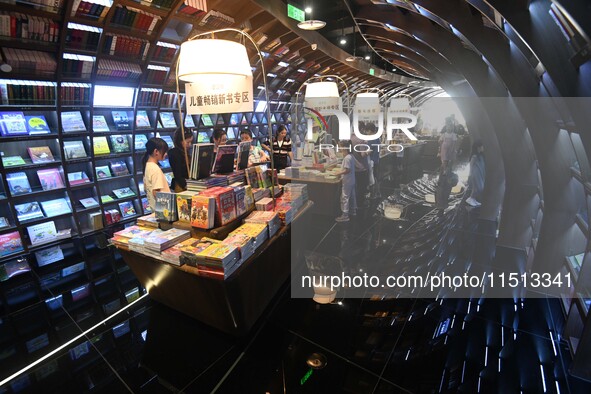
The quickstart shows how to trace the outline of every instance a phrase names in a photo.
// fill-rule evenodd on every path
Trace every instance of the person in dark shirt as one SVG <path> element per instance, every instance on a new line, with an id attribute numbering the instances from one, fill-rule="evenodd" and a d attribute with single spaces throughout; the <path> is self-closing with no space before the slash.
<path id="1" fill-rule="evenodd" d="M 168 151 L 168 158 L 174 177 L 171 185 L 173 190 L 178 193 L 187 190 L 186 181 L 189 176 L 188 173 L 188 169 L 190 162 L 190 152 L 193 142 L 194 135 L 192 131 L 186 129 L 183 133 L 179 127 L 175 132 L 173 139 L 175 147 Z"/>
<path id="2" fill-rule="evenodd" d="M 284 125 L 280 125 L 277 130 L 276 137 L 273 141 L 271 151 L 274 156 L 275 168 L 279 170 L 283 169 L 290 165 L 290 164 L 293 159 L 291 140 L 289 139 L 287 129 Z M 265 145 L 262 146 L 265 148 Z"/>

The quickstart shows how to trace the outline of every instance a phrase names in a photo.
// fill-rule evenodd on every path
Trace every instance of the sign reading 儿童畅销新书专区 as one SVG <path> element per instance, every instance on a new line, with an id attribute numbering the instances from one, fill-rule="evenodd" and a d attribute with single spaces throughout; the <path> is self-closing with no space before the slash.
<path id="1" fill-rule="evenodd" d="M 254 107 L 252 76 L 242 78 L 227 78 L 227 81 L 216 79 L 209 83 L 189 83 L 185 84 L 187 112 L 189 115 L 200 114 L 247 112 L 252 112 Z"/>

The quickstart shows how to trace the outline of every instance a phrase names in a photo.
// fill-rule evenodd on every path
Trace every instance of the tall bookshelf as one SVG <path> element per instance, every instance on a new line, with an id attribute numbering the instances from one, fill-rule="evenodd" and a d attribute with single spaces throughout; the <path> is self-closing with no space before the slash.
<path id="1" fill-rule="evenodd" d="M 181 122 L 195 133 L 195 142 L 208 142 L 215 127 L 229 133 L 230 142 L 239 140 L 240 129 L 251 129 L 256 140 L 263 141 L 267 138 L 266 112 L 186 116 L 178 110 L 177 101 L 185 111 L 183 87 L 177 97 L 174 69 L 181 43 L 192 33 L 230 25 L 232 20 L 218 14 L 186 9 L 181 0 L 155 0 L 151 2 L 128 0 L 62 0 L 49 7 L 36 0 L 18 1 L 14 4 L 0 3 L 0 54 L 14 69 L 0 76 L 0 113 L 42 117 L 47 125 L 38 132 L 6 132 L 0 135 L 0 150 L 4 158 L 20 156 L 22 162 L 0 163 L 0 217 L 7 218 L 7 226 L 0 228 L 0 237 L 12 234 L 22 242 L 22 249 L 0 253 L 0 369 L 13 372 L 77 334 L 76 324 L 85 329 L 103 319 L 145 292 L 116 251 L 108 245 L 107 238 L 115 231 L 132 224 L 145 212 L 142 201 L 145 197 L 141 159 L 146 149 L 141 142 L 154 136 L 171 137 Z M 94 101 L 97 86 L 130 88 L 133 98 L 129 104 L 98 106 Z M 53 222 L 58 231 L 70 229 L 70 236 L 32 245 L 27 228 Z M 270 103 L 275 125 L 289 122 L 289 105 L 278 100 Z M 115 223 L 107 222 L 105 213 L 127 203 L 136 211 Z M 27 149 L 47 147 L 54 160 L 32 162 Z M 59 199 L 66 201 L 67 210 L 47 213 L 42 203 Z M 16 211 L 29 202 L 39 202 L 38 216 L 27 217 Z M 15 191 L 14 174 L 26 177 L 30 190 L 22 193 Z M 50 171 L 58 182 L 52 186 L 43 185 L 39 171 Z M 113 163 L 123 162 L 128 173 L 113 174 Z M 133 194 L 118 199 L 112 190 L 129 188 Z M 96 171 L 102 168 L 111 171 L 111 177 L 99 178 Z M 101 141 L 106 143 L 108 152 L 95 148 Z M 1 28 L 14 20 L 18 29 Z M 94 206 L 81 204 L 91 198 L 97 202 Z M 127 149 L 116 149 L 118 138 Z M 171 177 L 170 168 L 163 171 Z"/>

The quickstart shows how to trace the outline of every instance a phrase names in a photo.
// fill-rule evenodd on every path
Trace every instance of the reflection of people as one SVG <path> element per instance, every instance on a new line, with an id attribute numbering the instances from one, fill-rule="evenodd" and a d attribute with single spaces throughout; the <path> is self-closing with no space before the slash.
<path id="1" fill-rule="evenodd" d="M 450 170 L 452 169 L 448 167 L 444 172 L 440 173 L 435 194 L 436 207 L 441 210 L 447 207 L 452 188 L 458 183 L 458 176 Z"/>
<path id="2" fill-rule="evenodd" d="M 174 148 L 168 151 L 169 162 L 173 173 L 172 188 L 176 193 L 181 192 L 186 190 L 186 181 L 189 177 L 188 170 L 189 159 L 190 155 L 189 150 L 191 149 L 193 141 L 193 133 L 189 130 L 185 130 L 184 135 L 180 127 L 175 132 L 173 139 L 174 144 Z"/>
<path id="3" fill-rule="evenodd" d="M 155 212 L 155 200 L 156 192 L 171 192 L 165 176 L 158 164 L 158 162 L 163 160 L 167 157 L 168 145 L 162 138 L 153 137 L 155 138 L 150 138 L 146 144 L 146 151 L 142 160 L 144 167 L 144 185 L 150 208 Z"/>
<path id="4" fill-rule="evenodd" d="M 444 173 L 448 166 L 451 168 L 456 158 L 458 137 L 457 136 L 453 118 L 451 117 L 447 117 L 445 126 L 442 129 L 440 139 L 440 149 L 439 153 L 441 161 L 442 167 L 441 172 Z"/>
<path id="5" fill-rule="evenodd" d="M 248 161 L 249 166 L 263 162 L 270 161 L 268 156 L 261 147 L 253 145 L 252 132 L 245 129 L 240 132 L 240 136 L 241 142 L 250 142 L 250 149 Z"/>
<path id="6" fill-rule="evenodd" d="M 482 193 L 484 188 L 485 176 L 485 171 L 484 148 L 482 142 L 478 141 L 473 143 L 470 161 L 470 172 L 468 182 L 468 188 L 470 192 L 469 197 L 465 202 L 473 207 L 477 207 L 481 205 L 480 201 L 482 197 Z"/>
<path id="7" fill-rule="evenodd" d="M 342 162 L 340 174 L 342 174 L 341 208 L 342 214 L 334 220 L 338 222 L 345 222 L 349 221 L 349 216 L 355 216 L 357 208 L 355 186 L 355 160 L 351 151 L 351 141 L 346 140 L 341 141 L 341 145 L 347 153 Z"/>

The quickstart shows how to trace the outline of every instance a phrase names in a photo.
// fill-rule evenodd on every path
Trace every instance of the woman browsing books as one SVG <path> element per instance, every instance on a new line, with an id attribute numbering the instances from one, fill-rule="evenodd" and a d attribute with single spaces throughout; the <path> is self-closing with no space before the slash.
<path id="1" fill-rule="evenodd" d="M 163 139 L 154 137 L 148 140 L 146 144 L 146 152 L 142 160 L 144 169 L 144 185 L 150 208 L 155 212 L 155 197 L 157 192 L 170 192 L 169 185 L 164 175 L 157 162 L 164 160 L 167 155 L 168 145 Z"/>
<path id="2" fill-rule="evenodd" d="M 213 133 L 211 137 L 210 142 L 214 144 L 214 158 L 216 152 L 217 154 L 218 146 L 226 144 L 228 139 L 227 136 L 226 132 L 222 129 L 214 129 Z"/>
<path id="3" fill-rule="evenodd" d="M 171 188 L 178 193 L 186 190 L 186 181 L 189 176 L 188 172 L 189 158 L 191 156 L 190 151 L 193 141 L 193 132 L 185 129 L 184 134 L 181 128 L 178 128 L 175 132 L 173 137 L 174 147 L 168 153 L 168 158 L 174 177 L 171 184 Z"/>
<path id="4" fill-rule="evenodd" d="M 248 142 L 251 144 L 250 149 L 248 161 L 248 166 L 250 166 L 269 161 L 269 157 L 261 147 L 252 145 L 253 138 L 252 137 L 252 132 L 245 129 L 240 132 L 240 136 L 241 142 Z"/>
<path id="5" fill-rule="evenodd" d="M 291 141 L 287 135 L 287 129 L 284 125 L 280 125 L 277 130 L 276 134 L 276 138 L 273 140 L 272 149 L 270 149 L 268 140 L 263 144 L 261 144 L 264 149 L 272 153 L 275 164 L 275 168 L 279 170 L 283 169 L 290 165 L 293 158 Z"/>

